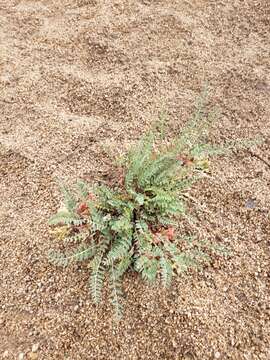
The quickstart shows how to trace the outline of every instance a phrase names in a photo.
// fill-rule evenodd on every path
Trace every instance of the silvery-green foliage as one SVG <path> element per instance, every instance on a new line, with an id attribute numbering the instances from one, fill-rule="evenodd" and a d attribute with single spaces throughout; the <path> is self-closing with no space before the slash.
<path id="1" fill-rule="evenodd" d="M 214 117 L 214 113 L 205 111 L 204 98 L 198 104 L 194 117 L 179 136 L 169 142 L 163 142 L 166 135 L 165 127 L 159 125 L 158 129 L 162 128 L 162 135 L 157 131 L 153 131 L 143 137 L 139 143 L 131 149 L 121 162 L 123 177 L 118 185 L 111 186 L 102 184 L 90 189 L 89 185 L 80 180 L 77 185 L 77 194 L 73 194 L 64 186 L 60 187 L 64 198 L 64 207 L 51 217 L 49 224 L 57 230 L 59 237 L 75 247 L 71 252 L 51 252 L 49 256 L 54 265 L 66 266 L 73 262 L 83 261 L 88 262 L 89 276 L 89 286 L 94 303 L 98 304 L 101 300 L 104 282 L 108 280 L 112 303 L 117 319 L 122 315 L 122 292 L 121 285 L 123 276 L 129 268 L 137 271 L 147 282 L 152 283 L 158 280 L 164 288 L 170 285 L 174 276 L 210 260 L 206 250 L 212 247 L 208 244 L 203 246 L 197 244 L 183 234 L 176 234 L 174 227 L 178 220 L 186 216 L 186 198 L 182 195 L 200 178 L 199 174 L 207 168 L 207 160 L 210 155 L 219 154 L 218 147 L 204 143 L 208 129 Z"/>

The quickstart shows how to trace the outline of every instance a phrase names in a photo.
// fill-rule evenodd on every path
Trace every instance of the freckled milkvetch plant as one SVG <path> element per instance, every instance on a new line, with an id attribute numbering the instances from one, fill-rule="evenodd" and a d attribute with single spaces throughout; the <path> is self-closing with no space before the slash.
<path id="1" fill-rule="evenodd" d="M 75 196 L 63 185 L 64 205 L 49 221 L 55 235 L 60 239 L 72 244 L 75 250 L 65 253 L 52 251 L 49 256 L 52 264 L 66 266 L 73 262 L 88 261 L 90 270 L 89 283 L 94 304 L 100 303 L 104 280 L 107 279 L 110 287 L 111 299 L 117 318 L 122 314 L 121 283 L 124 274 L 129 268 L 141 274 L 142 278 L 151 283 L 157 280 L 165 287 L 169 286 L 173 277 L 209 259 L 207 252 L 207 246 L 193 241 L 191 237 L 176 233 L 177 218 L 186 217 L 185 192 L 200 178 L 200 174 L 207 170 L 209 156 L 224 152 L 224 148 L 212 146 L 201 141 L 206 138 L 208 128 L 215 116 L 213 112 L 205 114 L 202 98 L 194 116 L 179 136 L 169 142 L 162 137 L 159 127 L 148 134 L 124 156 L 121 162 L 121 179 L 115 185 L 95 185 L 91 187 L 80 180 L 77 185 L 78 192 Z"/>

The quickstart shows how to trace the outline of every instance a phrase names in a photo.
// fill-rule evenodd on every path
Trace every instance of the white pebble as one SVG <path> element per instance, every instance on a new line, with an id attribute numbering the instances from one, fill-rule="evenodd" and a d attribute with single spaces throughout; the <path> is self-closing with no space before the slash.
<path id="1" fill-rule="evenodd" d="M 34 344 L 32 347 L 32 352 L 37 352 L 39 348 L 39 344 Z"/>

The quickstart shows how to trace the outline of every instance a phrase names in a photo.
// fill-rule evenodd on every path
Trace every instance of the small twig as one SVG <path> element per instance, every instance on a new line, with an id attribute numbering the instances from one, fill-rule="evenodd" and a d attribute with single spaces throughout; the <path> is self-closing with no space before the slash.
<path id="1" fill-rule="evenodd" d="M 221 179 L 216 177 L 216 176 L 212 174 L 210 175 L 206 173 L 199 171 L 197 171 L 201 173 L 200 174 L 202 178 L 206 178 L 213 181 L 214 183 L 219 184 L 222 182 L 228 184 L 229 186 L 229 184 L 225 178 L 224 177 L 221 181 Z"/>
<path id="2" fill-rule="evenodd" d="M 188 193 L 184 193 L 181 195 L 188 199 L 192 201 L 198 206 L 200 210 L 214 217 L 214 214 L 210 211 L 205 208 L 205 206 L 204 206 L 198 201 L 193 197 L 187 194 Z"/>
<path id="3" fill-rule="evenodd" d="M 259 160 L 263 162 L 266 166 L 270 168 L 270 163 L 263 158 L 259 155 L 258 154 L 253 152 L 252 150 L 249 149 L 247 150 L 249 154 L 250 153 L 252 157 L 255 157 Z"/>

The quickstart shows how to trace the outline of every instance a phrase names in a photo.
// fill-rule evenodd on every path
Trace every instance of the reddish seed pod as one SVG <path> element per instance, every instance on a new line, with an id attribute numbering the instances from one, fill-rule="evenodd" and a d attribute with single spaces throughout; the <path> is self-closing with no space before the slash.
<path id="1" fill-rule="evenodd" d="M 193 158 L 190 158 L 184 155 L 179 155 L 175 158 L 178 160 L 182 163 L 183 166 L 191 166 L 193 164 L 194 160 Z"/>
<path id="2" fill-rule="evenodd" d="M 86 211 L 87 209 L 88 211 L 88 207 L 86 203 L 81 203 L 83 204 L 80 204 L 77 211 L 80 213 L 82 213 Z"/>
<path id="3" fill-rule="evenodd" d="M 175 230 L 173 227 L 169 227 L 166 231 L 166 235 L 169 241 L 170 239 L 170 241 L 174 238 Z"/>

